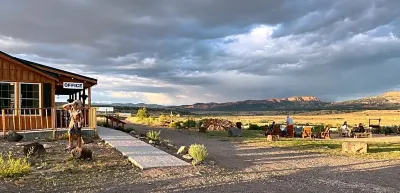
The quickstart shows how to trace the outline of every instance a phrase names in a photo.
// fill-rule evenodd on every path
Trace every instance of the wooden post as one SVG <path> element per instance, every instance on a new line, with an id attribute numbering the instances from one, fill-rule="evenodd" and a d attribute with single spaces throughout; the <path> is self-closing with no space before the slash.
<path id="1" fill-rule="evenodd" d="M 88 87 L 88 99 L 87 97 L 88 101 L 88 105 L 90 109 L 91 106 L 91 87 Z"/>
<path id="2" fill-rule="evenodd" d="M 55 107 L 56 109 L 55 102 L 55 83 L 53 83 L 51 84 L 52 90 L 52 101 L 51 116 L 52 126 L 52 130 L 55 131 L 56 129 L 56 111 Z"/>
<path id="3" fill-rule="evenodd" d="M 83 107 L 85 107 L 85 103 L 86 99 L 84 98 L 85 94 L 85 87 L 82 92 L 84 93 L 82 93 L 83 97 L 82 100 L 83 98 L 82 103 L 83 101 Z"/>
<path id="4" fill-rule="evenodd" d="M 56 118 L 57 120 L 56 113 L 56 109 L 54 108 L 51 109 L 52 113 L 51 111 L 52 125 L 52 130 L 56 130 Z"/>
<path id="5" fill-rule="evenodd" d="M 5 119 L 6 121 L 5 116 L 5 111 L 6 110 L 2 109 L 2 121 L 3 133 L 3 137 L 6 138 L 6 126 Z"/>

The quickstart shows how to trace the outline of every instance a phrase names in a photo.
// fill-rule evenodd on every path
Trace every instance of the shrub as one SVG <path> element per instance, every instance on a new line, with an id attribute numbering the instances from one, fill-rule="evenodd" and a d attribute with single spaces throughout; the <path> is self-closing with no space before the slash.
<path id="1" fill-rule="evenodd" d="M 162 115 L 159 116 L 158 120 L 159 124 L 164 124 L 164 123 L 169 121 L 170 119 L 171 118 L 167 116 L 162 114 Z"/>
<path id="2" fill-rule="evenodd" d="M 196 127 L 196 122 L 193 120 L 188 120 L 184 122 L 183 123 L 183 127 L 186 127 L 191 128 Z"/>
<path id="3" fill-rule="evenodd" d="M 262 127 L 261 127 L 256 124 L 250 124 L 248 129 L 251 130 L 262 130 Z"/>
<path id="4" fill-rule="evenodd" d="M 11 157 L 11 153 L 9 153 L 7 157 L 6 157 L 1 154 L 0 157 L 0 176 L 5 177 L 14 177 L 22 175 L 30 172 L 30 164 L 27 160 L 27 157 L 21 158 L 13 158 Z"/>
<path id="5" fill-rule="evenodd" d="M 97 124 L 98 126 L 107 127 L 105 120 L 101 119 L 103 120 L 97 120 Z"/>
<path id="6" fill-rule="evenodd" d="M 196 129 L 199 129 L 201 126 L 203 122 L 203 120 L 198 121 L 196 123 L 196 127 L 195 125 Z"/>
<path id="7" fill-rule="evenodd" d="M 124 131 L 128 133 L 129 133 L 133 131 L 135 131 L 135 129 L 133 128 L 125 128 Z"/>
<path id="8" fill-rule="evenodd" d="M 147 137 L 151 140 L 155 141 L 159 141 L 160 139 L 160 135 L 161 129 L 159 132 L 153 131 L 151 131 L 147 132 Z"/>
<path id="9" fill-rule="evenodd" d="M 205 160 L 208 155 L 208 152 L 204 144 L 200 145 L 201 144 L 193 144 L 191 145 L 190 146 L 188 152 L 191 157 L 193 158 L 193 162 L 192 162 L 194 165 L 199 163 Z"/>
<path id="10" fill-rule="evenodd" d="M 182 121 L 179 121 L 175 122 L 171 122 L 170 125 L 171 128 L 178 128 L 182 127 L 183 123 Z"/>
<path id="11" fill-rule="evenodd" d="M 138 110 L 136 116 L 137 117 L 140 119 L 143 119 L 149 117 L 149 115 L 146 108 L 144 107 L 139 109 Z"/>

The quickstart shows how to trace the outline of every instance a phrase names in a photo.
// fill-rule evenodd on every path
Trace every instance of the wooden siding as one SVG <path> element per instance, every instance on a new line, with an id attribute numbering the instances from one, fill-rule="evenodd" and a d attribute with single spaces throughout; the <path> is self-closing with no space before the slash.
<path id="1" fill-rule="evenodd" d="M 49 128 L 53 127 L 52 126 L 52 120 L 51 116 L 6 116 L 5 118 L 5 122 L 6 130 L 14 130 L 18 131 L 31 130 Z M 3 126 L 3 122 L 1 118 L 0 123 Z"/>
<path id="2" fill-rule="evenodd" d="M 0 81 L 18 82 L 37 83 L 56 83 L 51 79 L 31 70 L 24 66 L 7 59 L 0 57 Z"/>

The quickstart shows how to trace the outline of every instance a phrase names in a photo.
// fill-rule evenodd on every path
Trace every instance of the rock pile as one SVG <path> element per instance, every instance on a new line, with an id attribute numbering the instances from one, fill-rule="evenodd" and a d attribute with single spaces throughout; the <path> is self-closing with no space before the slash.
<path id="1" fill-rule="evenodd" d="M 230 128 L 235 127 L 235 124 L 228 120 L 220 119 L 205 119 L 202 121 L 202 125 L 201 127 L 211 131 L 214 130 L 226 130 Z"/>

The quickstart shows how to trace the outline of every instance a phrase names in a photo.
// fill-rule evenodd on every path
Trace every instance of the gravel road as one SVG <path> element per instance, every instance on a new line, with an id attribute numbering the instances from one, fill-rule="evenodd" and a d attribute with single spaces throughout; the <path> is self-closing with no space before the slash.
<path id="1" fill-rule="evenodd" d="M 140 125 L 129 125 L 135 128 L 137 132 L 144 133 L 151 129 L 154 130 L 161 130 L 161 138 L 172 140 L 177 145 L 189 145 L 193 143 L 204 143 L 209 151 L 209 158 L 215 161 L 218 165 L 231 171 L 231 178 L 223 180 L 217 180 L 212 177 L 202 185 L 198 187 L 174 189 L 177 191 L 190 192 L 301 192 L 400 192 L 400 160 L 375 160 L 334 156 L 312 153 L 307 153 L 283 148 L 259 147 L 246 146 L 236 142 L 226 141 L 221 141 L 217 139 L 207 137 L 199 133 L 188 131 L 160 128 L 156 129 L 152 127 Z M 217 183 L 214 181 L 224 181 Z M 216 179 L 221 176 L 215 176 Z"/>

